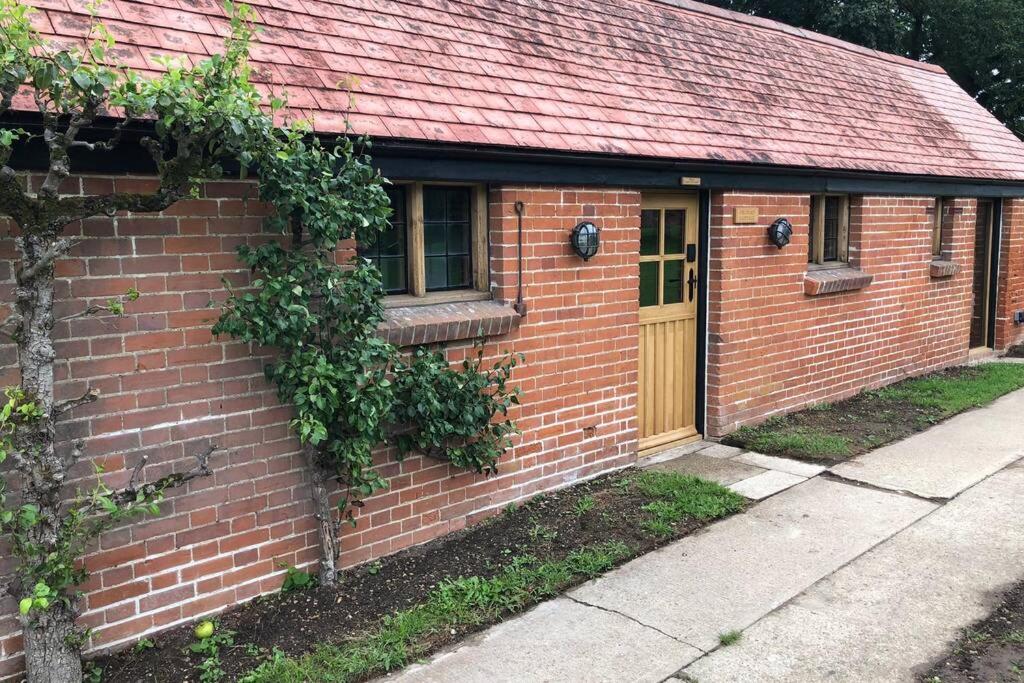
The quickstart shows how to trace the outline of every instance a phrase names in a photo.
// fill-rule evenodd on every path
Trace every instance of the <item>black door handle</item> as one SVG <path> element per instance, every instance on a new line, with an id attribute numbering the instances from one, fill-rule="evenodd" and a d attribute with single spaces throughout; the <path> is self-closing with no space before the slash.
<path id="1" fill-rule="evenodd" d="M 689 271 L 688 283 L 689 291 L 689 302 L 692 302 L 694 299 L 695 287 L 698 281 L 693 268 L 690 268 Z"/>

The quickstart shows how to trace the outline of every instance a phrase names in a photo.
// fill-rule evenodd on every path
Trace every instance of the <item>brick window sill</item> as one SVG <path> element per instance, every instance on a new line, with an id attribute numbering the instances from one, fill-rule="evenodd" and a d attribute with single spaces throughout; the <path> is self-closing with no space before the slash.
<path id="1" fill-rule="evenodd" d="M 510 306 L 492 301 L 463 301 L 387 308 L 385 322 L 377 329 L 386 340 L 400 347 L 429 344 L 503 335 L 518 327 L 521 318 Z"/>
<path id="2" fill-rule="evenodd" d="M 816 296 L 857 290 L 867 287 L 874 280 L 872 275 L 851 267 L 812 270 L 807 272 L 804 277 L 805 294 L 809 296 Z"/>
<path id="3" fill-rule="evenodd" d="M 931 278 L 946 278 L 954 276 L 959 273 L 961 269 L 959 264 L 943 260 L 935 260 L 930 263 L 929 269 Z"/>

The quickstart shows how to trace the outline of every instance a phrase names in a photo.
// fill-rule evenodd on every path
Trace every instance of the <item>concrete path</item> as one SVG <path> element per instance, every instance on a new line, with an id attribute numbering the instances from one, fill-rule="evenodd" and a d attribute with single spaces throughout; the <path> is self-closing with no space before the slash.
<path id="1" fill-rule="evenodd" d="M 708 444 L 691 445 L 654 463 L 654 467 L 690 472 L 697 470 L 754 498 L 769 496 L 749 510 L 639 559 L 390 678 L 405 681 L 511 682 L 552 681 L 912 681 L 915 670 L 941 654 L 960 629 L 984 615 L 1000 589 L 1024 577 L 1024 526 L 1018 518 L 1024 496 L 1024 395 L 1022 391 L 901 442 L 821 473 L 798 463 Z M 718 635 L 736 629 L 744 632 L 738 644 L 721 648 Z"/>

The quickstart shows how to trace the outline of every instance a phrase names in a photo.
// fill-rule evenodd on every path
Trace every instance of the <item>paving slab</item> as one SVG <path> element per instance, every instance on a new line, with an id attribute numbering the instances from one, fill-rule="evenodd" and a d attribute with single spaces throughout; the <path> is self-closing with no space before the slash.
<path id="1" fill-rule="evenodd" d="M 804 482 L 751 508 L 748 512 L 724 520 L 695 535 L 637 559 L 573 591 L 570 597 L 629 617 L 705 651 L 716 647 L 719 633 L 746 627 L 836 569 L 937 507 L 927 501 L 819 478 Z M 563 636 L 551 633 L 549 643 L 558 642 Z"/>
<path id="2" fill-rule="evenodd" d="M 766 469 L 784 472 L 806 478 L 812 477 L 825 471 L 826 467 L 811 463 L 752 452 L 747 452 L 733 458 L 734 462 L 742 462 Z"/>
<path id="3" fill-rule="evenodd" d="M 763 468 L 729 459 L 706 457 L 699 452 L 680 456 L 670 460 L 652 465 L 649 469 L 657 471 L 668 472 L 697 476 L 724 485 L 729 485 L 765 472 Z"/>
<path id="4" fill-rule="evenodd" d="M 1024 390 L 1003 397 L 988 406 L 967 412 L 904 440 L 857 457 L 830 469 L 833 473 L 846 478 L 893 490 L 904 491 L 931 498 L 950 498 L 1018 459 L 1024 455 Z"/>
<path id="5" fill-rule="evenodd" d="M 705 440 L 699 440 L 663 451 L 650 456 L 646 456 L 640 459 L 638 464 L 645 467 L 677 458 L 681 456 L 697 452 L 717 444 L 713 442 Z"/>
<path id="6" fill-rule="evenodd" d="M 727 487 L 745 497 L 754 500 L 760 500 L 789 488 L 806 480 L 807 478 L 783 472 L 769 470 L 755 476 L 730 485 Z"/>
<path id="7" fill-rule="evenodd" d="M 575 681 L 618 683 L 622 681 L 653 682 L 661 681 L 679 669 L 682 664 L 696 659 L 702 652 L 617 614 L 582 605 L 566 598 L 560 598 L 539 605 L 525 614 L 486 631 L 453 650 L 441 653 L 428 663 L 414 666 L 385 680 L 407 683 L 450 681 L 462 683 L 537 682 L 557 682 Z"/>
<path id="8" fill-rule="evenodd" d="M 737 644 L 718 650 L 690 665 L 684 672 L 702 683 L 748 680 L 792 682 L 818 681 L 883 682 L 912 681 L 943 653 L 962 628 L 985 616 L 993 608 L 1000 590 L 1024 577 L 1024 524 L 1019 523 L 1020 500 L 1024 500 L 1024 467 L 1017 465 L 1001 471 L 856 560 L 748 629 Z"/>
<path id="9" fill-rule="evenodd" d="M 743 449 L 722 444 L 715 443 L 705 448 L 701 449 L 700 453 L 704 456 L 722 458 L 732 458 L 744 452 Z"/>

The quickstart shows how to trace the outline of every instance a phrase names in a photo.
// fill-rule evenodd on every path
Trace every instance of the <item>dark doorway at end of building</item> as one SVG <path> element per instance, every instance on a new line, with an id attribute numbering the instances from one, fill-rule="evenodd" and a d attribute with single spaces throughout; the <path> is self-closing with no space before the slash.
<path id="1" fill-rule="evenodd" d="M 972 293 L 973 299 L 970 339 L 970 348 L 991 348 L 993 344 L 998 261 L 1000 213 L 1000 203 L 992 200 L 978 200 L 975 231 L 974 269 Z"/>

